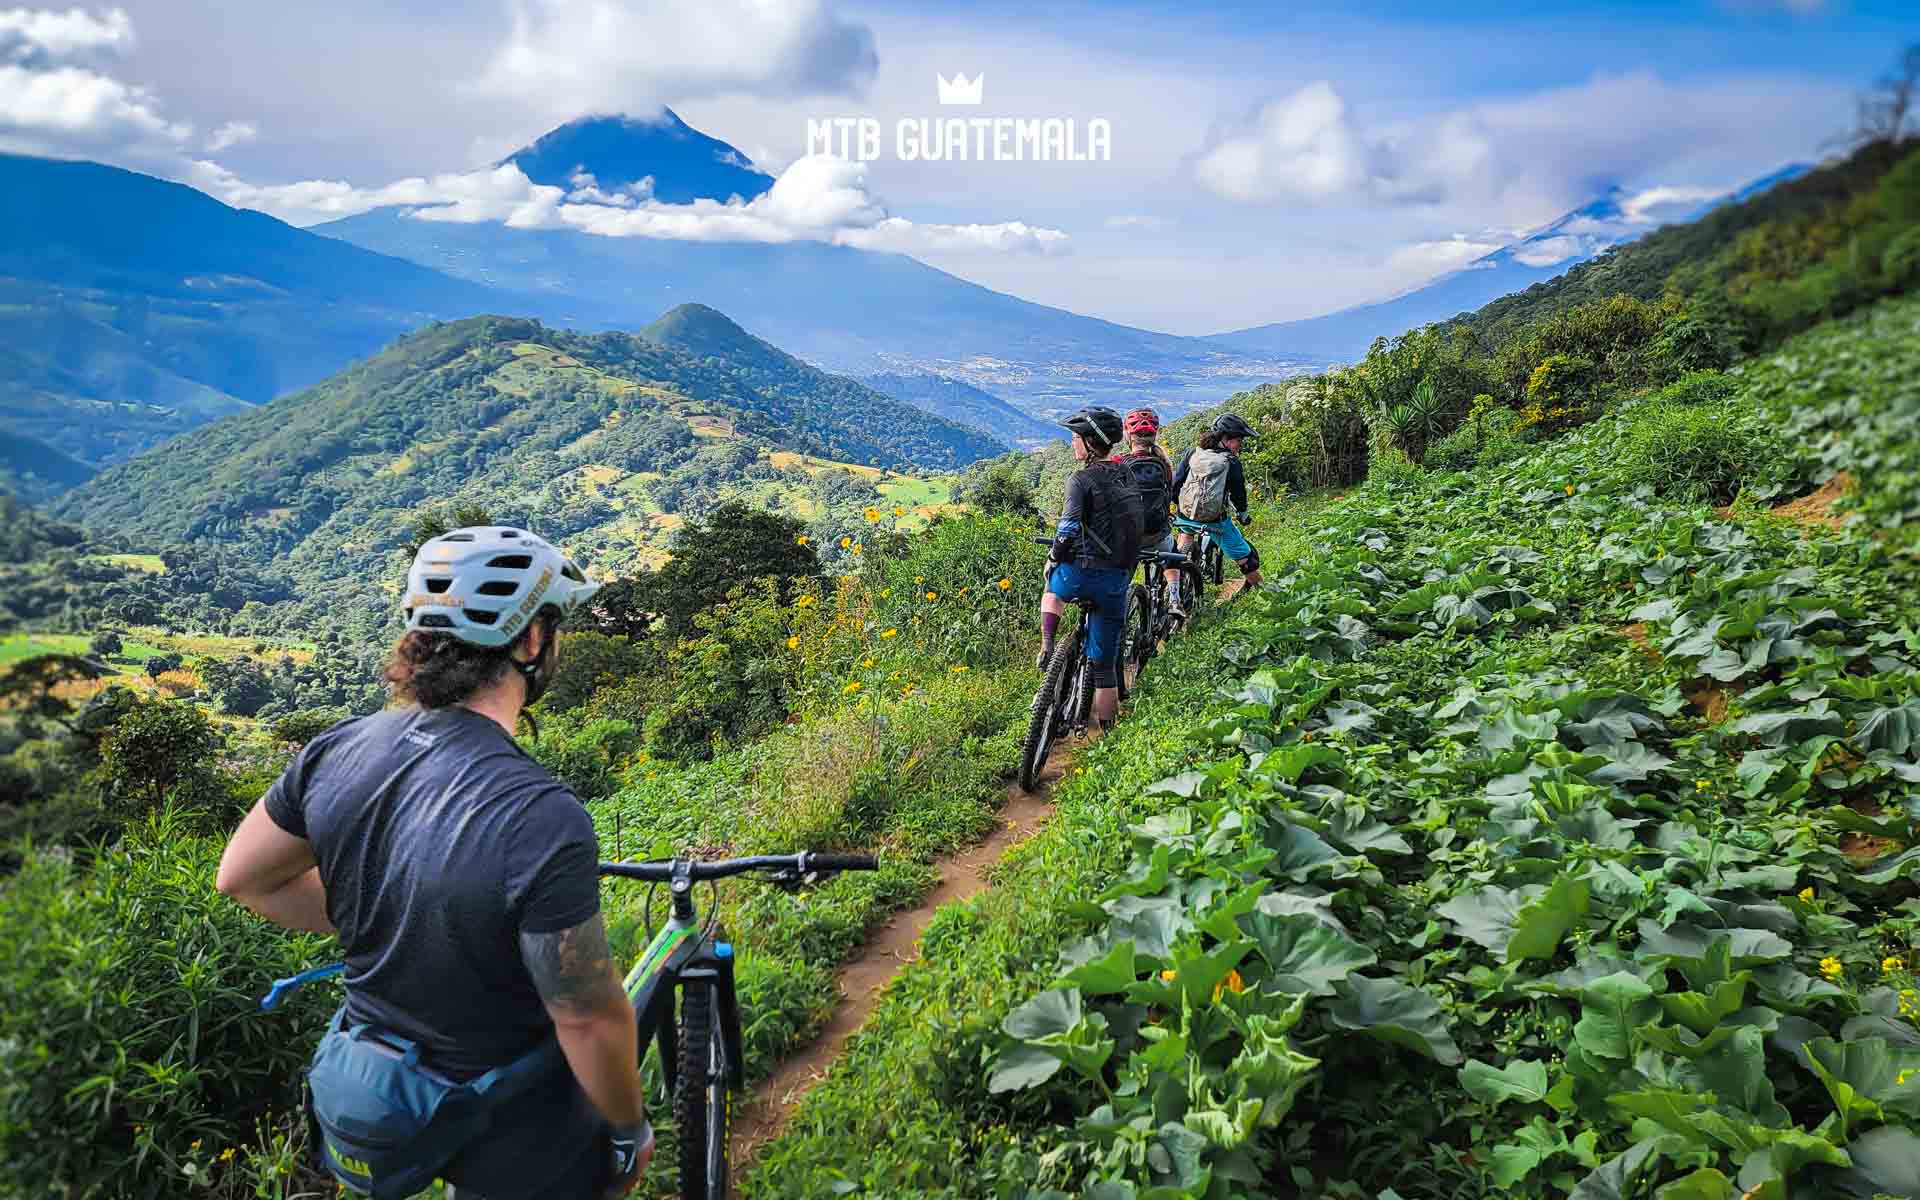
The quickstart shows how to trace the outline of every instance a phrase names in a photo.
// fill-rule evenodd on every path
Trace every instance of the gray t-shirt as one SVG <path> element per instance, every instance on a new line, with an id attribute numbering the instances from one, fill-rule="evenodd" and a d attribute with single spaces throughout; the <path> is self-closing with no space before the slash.
<path id="1" fill-rule="evenodd" d="M 331 918 L 345 954 L 348 1016 L 420 1042 L 431 1065 L 463 1078 L 512 1061 L 550 1034 L 553 1027 L 522 960 L 518 935 L 569 929 L 599 912 L 596 837 L 590 818 L 575 796 L 532 759 L 490 718 L 458 707 L 438 710 L 397 709 L 337 724 L 307 745 L 264 797 L 267 812 L 280 828 L 313 844 Z"/>

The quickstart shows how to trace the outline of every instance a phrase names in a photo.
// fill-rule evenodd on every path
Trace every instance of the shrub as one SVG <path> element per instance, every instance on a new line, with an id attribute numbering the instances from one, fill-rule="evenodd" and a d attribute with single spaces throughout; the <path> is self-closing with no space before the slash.
<path id="1" fill-rule="evenodd" d="M 1655 398 L 1659 401 L 1680 405 L 1703 405 L 1728 399 L 1740 389 L 1737 381 L 1716 371 L 1697 371 L 1688 374 L 1659 390 Z"/>
<path id="2" fill-rule="evenodd" d="M 104 660 L 109 660 L 121 653 L 124 643 L 119 634 L 111 630 L 101 630 L 93 635 L 89 643 L 89 653 L 95 657 Z"/>
<path id="3" fill-rule="evenodd" d="M 322 938 L 287 934 L 257 919 L 212 889 L 221 842 L 192 835 L 189 823 L 165 812 L 85 870 L 60 853 L 33 853 L 0 893 L 0 1195 L 173 1197 L 189 1190 L 184 1176 L 199 1144 L 209 1165 L 219 1150 L 253 1138 L 256 1118 L 297 1105 L 297 1073 L 337 999 L 327 988 L 308 988 L 272 1018 L 259 1013 L 258 998 L 273 980 L 325 959 Z"/>
<path id="4" fill-rule="evenodd" d="M 534 758 L 568 785 L 583 802 L 609 795 L 620 786 L 625 769 L 642 746 L 640 729 L 630 721 L 600 718 L 577 724 L 568 717 L 557 717 L 541 724 L 540 736 L 526 747 Z"/>
<path id="5" fill-rule="evenodd" d="M 276 741 L 298 747 L 302 747 L 338 722 L 345 719 L 347 714 L 342 710 L 328 708 L 299 709 L 279 718 L 271 725 L 271 734 Z"/>
<path id="6" fill-rule="evenodd" d="M 144 664 L 146 675 L 157 680 L 167 673 L 179 670 L 183 664 L 183 657 L 178 654 L 162 654 L 149 657 Z"/>
<path id="7" fill-rule="evenodd" d="M 185 701 L 135 700 L 121 713 L 100 739 L 100 776 L 103 798 L 109 808 L 124 817 L 138 817 L 157 810 L 168 800 L 220 823 L 239 814 L 227 812 L 227 795 L 214 762 L 226 739 L 201 709 Z"/>
<path id="8" fill-rule="evenodd" d="M 1897 289 L 1903 289 L 1920 284 L 1920 226 L 1916 226 L 1895 237 L 1889 244 L 1882 260 L 1882 270 L 1890 286 Z"/>
<path id="9" fill-rule="evenodd" d="M 788 630 L 777 598 L 780 585 L 769 578 L 737 589 L 726 602 L 693 618 L 702 635 L 682 642 L 666 655 L 676 688 L 669 700 L 648 713 L 645 724 L 646 742 L 666 758 L 695 760 L 712 754 L 715 742 L 736 743 L 759 734 L 783 720 L 791 708 L 793 664 L 785 645 Z"/>
<path id="10" fill-rule="evenodd" d="M 540 715 L 561 712 L 581 707 L 603 688 L 615 685 L 621 680 L 659 667 L 659 650 L 652 645 L 588 630 L 578 632 L 565 631 L 560 632 L 554 674 L 540 703 Z"/>
<path id="11" fill-rule="evenodd" d="M 1796 475 L 1792 445 L 1783 432 L 1759 419 L 1737 419 L 1723 408 L 1704 408 L 1656 400 L 1633 411 L 1621 448 L 1620 467 L 1629 484 L 1650 484 L 1661 496 L 1726 505 L 1744 491 L 1763 498 L 1775 494 Z"/>

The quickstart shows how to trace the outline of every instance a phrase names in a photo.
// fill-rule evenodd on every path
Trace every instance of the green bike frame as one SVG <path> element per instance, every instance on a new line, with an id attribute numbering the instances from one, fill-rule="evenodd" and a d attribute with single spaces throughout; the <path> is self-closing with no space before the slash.
<path id="1" fill-rule="evenodd" d="M 690 984 L 715 988 L 721 1034 L 726 1048 L 727 1086 L 736 1089 L 744 1087 L 743 1046 L 732 944 L 703 938 L 692 896 L 692 878 L 678 868 L 671 882 L 672 914 L 624 979 L 624 988 L 635 1010 L 642 1058 L 650 1040 L 657 1044 L 668 1096 L 672 1095 L 679 1069 L 675 1047 L 675 992 Z"/>

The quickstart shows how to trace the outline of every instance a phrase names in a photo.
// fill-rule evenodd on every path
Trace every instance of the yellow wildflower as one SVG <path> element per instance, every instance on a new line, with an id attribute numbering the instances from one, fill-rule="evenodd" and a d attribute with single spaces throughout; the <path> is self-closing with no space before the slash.
<path id="1" fill-rule="evenodd" d="M 890 627 L 880 632 L 879 636 L 884 639 L 889 639 L 897 636 L 898 632 L 897 627 Z"/>
<path id="2" fill-rule="evenodd" d="M 937 601 L 938 597 L 938 592 L 930 590 L 925 593 L 925 599 L 929 601 Z"/>
<path id="3" fill-rule="evenodd" d="M 1905 1086 L 1908 1080 L 1914 1073 L 1914 1069 L 1907 1069 L 1899 1072 L 1896 1077 L 1896 1086 Z"/>
<path id="4" fill-rule="evenodd" d="M 1176 978 L 1176 972 L 1170 968 L 1160 973 L 1160 978 L 1165 982 L 1174 982 Z"/>
<path id="5" fill-rule="evenodd" d="M 876 522 L 880 520 L 882 515 L 877 508 L 869 506 L 865 509 L 863 514 L 865 519 L 869 522 Z"/>
<path id="6" fill-rule="evenodd" d="M 915 584 L 922 584 L 926 581 L 923 575 L 919 575 L 915 577 Z"/>
<path id="7" fill-rule="evenodd" d="M 1889 955 L 1882 960 L 1881 967 L 1883 974 L 1891 974 L 1903 970 L 1905 965 L 1901 957 Z"/>
<path id="8" fill-rule="evenodd" d="M 1815 892 L 1813 887 L 1809 886 L 1801 890 L 1798 894 L 1799 899 L 1805 902 L 1812 903 L 1815 898 Z"/>
<path id="9" fill-rule="evenodd" d="M 852 552 L 857 555 L 863 553 L 863 544 L 856 542 L 851 547 Z"/>
<path id="10" fill-rule="evenodd" d="M 230 1147 L 222 1151 L 220 1158 L 220 1162 L 229 1162 L 235 1157 L 235 1150 Z"/>
<path id="11" fill-rule="evenodd" d="M 796 599 L 795 606 L 801 608 L 807 607 L 815 603 L 815 597 L 809 594 L 804 594 Z"/>
<path id="12" fill-rule="evenodd" d="M 902 687 L 901 693 L 903 697 L 912 695 L 915 689 L 912 685 L 907 685 Z"/>
<path id="13" fill-rule="evenodd" d="M 951 671 L 954 673 L 964 673 L 970 670 L 969 666 L 962 664 L 951 667 Z"/>
<path id="14" fill-rule="evenodd" d="M 852 694 L 857 692 L 861 689 L 862 685 L 859 681 L 849 681 L 843 689 L 843 693 L 848 694 Z"/>
<path id="15" fill-rule="evenodd" d="M 796 544 L 803 547 L 810 544 L 810 536 L 803 534 L 796 537 Z"/>
<path id="16" fill-rule="evenodd" d="M 1001 591 L 1009 590 L 1012 586 L 1010 578 L 1002 578 L 997 585 Z"/>
<path id="17" fill-rule="evenodd" d="M 1576 490 L 1574 485 L 1568 484 L 1565 488 L 1566 494 L 1570 496 L 1574 495 Z"/>
<path id="18" fill-rule="evenodd" d="M 1823 958 L 1819 964 L 1819 971 L 1830 980 L 1838 980 L 1844 972 L 1843 964 L 1833 957 L 1829 956 Z"/>
<path id="19" fill-rule="evenodd" d="M 904 507 L 896 506 L 893 511 L 893 515 L 897 517 L 903 517 L 906 515 L 906 511 Z"/>
<path id="20" fill-rule="evenodd" d="M 871 668 L 875 665 L 875 661 L 872 657 L 868 657 L 862 660 L 862 668 Z"/>
<path id="21" fill-rule="evenodd" d="M 851 547 L 852 541 L 851 536 L 843 536 L 839 541 L 839 546 L 844 549 Z"/>
<path id="22" fill-rule="evenodd" d="M 891 596 L 891 587 L 883 588 L 879 594 L 881 599 L 885 599 Z"/>
<path id="23" fill-rule="evenodd" d="M 788 638 L 786 643 L 789 649 L 797 649 L 800 643 L 799 637 L 795 635 Z"/>
<path id="24" fill-rule="evenodd" d="M 1223 992 L 1230 991 L 1237 994 L 1243 992 L 1245 988 L 1244 982 L 1236 970 L 1230 970 L 1227 976 L 1216 985 L 1212 995 L 1213 1001 L 1218 1002 Z"/>

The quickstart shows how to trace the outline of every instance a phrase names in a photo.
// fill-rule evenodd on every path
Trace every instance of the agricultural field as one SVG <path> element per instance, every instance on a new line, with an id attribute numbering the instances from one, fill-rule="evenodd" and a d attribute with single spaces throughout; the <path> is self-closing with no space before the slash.
<path id="1" fill-rule="evenodd" d="M 1300 531 L 1264 589 L 1151 682 L 1133 717 L 1088 753 L 1047 830 L 1016 853 L 988 897 L 944 915 L 853 1049 L 761 1160 L 752 1195 L 1315 1196 L 1662 1196 L 1913 1195 L 1920 1189 L 1920 998 L 1912 878 L 1920 868 L 1920 618 L 1914 561 L 1920 421 L 1920 302 L 1905 300 L 1821 329 L 1738 371 L 1712 400 L 1695 387 L 1645 397 L 1513 463 L 1466 473 L 1386 472 L 1321 510 L 1262 512 Z M 1841 477 L 1819 503 L 1779 504 Z"/>

